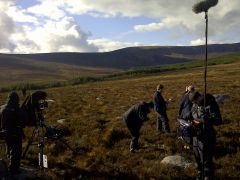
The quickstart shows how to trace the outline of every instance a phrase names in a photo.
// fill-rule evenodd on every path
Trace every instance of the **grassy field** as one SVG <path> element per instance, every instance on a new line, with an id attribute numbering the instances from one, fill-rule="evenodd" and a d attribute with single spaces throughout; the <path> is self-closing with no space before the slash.
<path id="1" fill-rule="evenodd" d="M 181 150 L 182 143 L 178 142 L 176 138 L 176 120 L 178 109 L 179 98 L 184 91 L 186 85 L 193 84 L 202 92 L 203 88 L 203 68 L 198 67 L 196 68 L 184 69 L 140 77 L 109 81 L 96 82 L 79 85 L 48 89 L 46 90 L 50 99 L 54 99 L 56 102 L 49 105 L 49 107 L 46 111 L 46 124 L 60 126 L 66 129 L 68 133 L 65 138 L 73 148 L 79 150 L 79 154 L 73 153 L 60 143 L 55 143 L 49 142 L 45 149 L 48 156 L 49 164 L 49 169 L 46 170 L 46 179 L 76 179 L 80 177 L 88 179 L 194 179 L 194 165 L 184 170 L 171 166 L 159 164 L 165 156 L 176 154 L 181 154 L 189 160 L 193 162 L 193 156 L 189 150 Z M 229 64 L 212 65 L 208 69 L 208 92 L 215 94 L 223 94 L 228 95 L 232 98 L 220 106 L 223 118 L 223 125 L 216 127 L 218 133 L 217 138 L 217 146 L 215 159 L 216 173 L 217 179 L 240 179 L 240 138 L 240 67 L 240 61 L 236 61 Z M 168 135 L 158 134 L 156 131 L 155 112 L 150 113 L 150 120 L 144 124 L 141 130 L 140 142 L 141 148 L 136 154 L 129 154 L 129 148 L 130 136 L 121 118 L 122 114 L 132 105 L 141 100 L 147 101 L 152 100 L 154 92 L 158 83 L 165 84 L 164 98 L 172 98 L 176 101 L 168 106 L 168 112 L 172 133 Z M 32 146 L 29 151 L 26 159 L 21 162 L 25 166 L 37 167 L 37 153 L 38 149 L 36 146 Z M 1 92 L 0 97 L 1 105 L 5 101 L 7 94 Z M 28 138 L 33 130 L 27 127 L 25 130 Z M 57 122 L 58 119 L 66 119 L 61 126 Z"/>
<path id="2" fill-rule="evenodd" d="M 54 62 L 44 62 L 39 61 L 29 60 L 25 58 L 13 57 L 6 57 L 6 55 L 0 54 L 0 88 L 16 84 L 23 83 L 45 83 L 51 81 L 60 81 L 67 80 L 82 76 L 93 76 L 103 75 L 119 71 L 119 70 L 112 68 L 89 67 L 85 66 L 72 65 Z"/>
<path id="3" fill-rule="evenodd" d="M 48 67 L 55 68 L 52 70 L 47 70 L 40 72 L 43 74 L 40 76 L 21 76 L 23 75 L 15 76 L 19 70 L 13 71 L 14 77 L 19 79 L 18 83 L 13 84 L 12 85 L 13 81 L 7 78 L 2 82 L 2 86 L 0 86 L 0 92 L 6 92 L 12 90 L 16 90 L 27 89 L 32 90 L 41 89 L 45 89 L 57 87 L 62 87 L 72 85 L 76 85 L 83 84 L 91 82 L 99 82 L 104 81 L 124 79 L 157 75 L 160 73 L 171 71 L 178 71 L 178 70 L 194 68 L 203 66 L 203 60 L 194 60 L 196 61 L 166 65 L 135 68 L 120 72 L 116 69 L 105 69 L 90 67 L 81 67 L 77 66 L 73 67 L 69 67 L 64 65 L 59 66 L 60 70 L 65 70 L 62 72 L 54 72 L 59 69 L 57 65 Z M 216 57 L 209 58 L 208 63 L 209 66 L 221 64 L 227 64 L 236 62 L 240 61 L 240 56 L 239 52 L 234 54 L 229 54 Z M 70 76 L 69 72 L 71 72 L 74 78 L 69 78 L 65 81 L 64 79 Z M 55 77 L 55 80 L 50 77 L 49 73 L 56 76 L 58 75 L 60 77 Z M 8 79 L 8 85 L 4 85 L 4 81 L 6 84 Z M 0 75 L 4 75 L 4 70 Z M 24 73 L 28 73 L 27 69 Z M 38 73 L 38 70 L 33 72 Z"/>

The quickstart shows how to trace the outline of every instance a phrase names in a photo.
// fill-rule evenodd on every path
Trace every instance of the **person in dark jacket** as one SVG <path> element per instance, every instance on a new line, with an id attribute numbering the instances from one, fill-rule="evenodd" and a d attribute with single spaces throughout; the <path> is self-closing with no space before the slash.
<path id="1" fill-rule="evenodd" d="M 222 118 L 220 112 L 219 107 L 214 98 L 211 94 L 206 94 L 206 102 L 204 107 L 204 96 L 198 92 L 194 92 L 189 94 L 189 100 L 193 103 L 192 112 L 193 119 L 192 122 L 194 126 L 193 147 L 193 151 L 195 158 L 197 166 L 197 179 L 211 180 L 214 179 L 214 173 L 213 160 L 214 152 L 216 141 L 216 133 L 213 127 L 215 125 L 220 125 L 222 122 Z"/>
<path id="2" fill-rule="evenodd" d="M 195 91 L 195 87 L 192 85 L 186 87 L 186 90 L 182 96 L 180 102 L 179 114 L 178 118 L 182 119 L 187 121 L 188 120 L 192 119 L 191 115 L 191 111 L 193 103 L 189 100 L 189 93 L 193 92 Z"/>
<path id="3" fill-rule="evenodd" d="M 157 122 L 156 120 L 157 127 L 157 131 L 160 132 L 168 133 L 170 132 L 169 121 L 166 111 L 167 111 L 167 104 L 172 100 L 165 101 L 162 95 L 163 90 L 164 86 L 161 84 L 157 86 L 157 90 L 154 95 L 154 109 L 157 113 Z"/>
<path id="4" fill-rule="evenodd" d="M 138 142 L 140 134 L 139 133 L 140 129 L 145 121 L 149 120 L 150 119 L 146 116 L 150 113 L 150 111 L 153 107 L 153 103 L 151 102 L 147 103 L 142 101 L 134 105 L 124 113 L 123 118 L 124 122 L 125 120 L 126 125 L 129 130 L 132 137 L 132 139 L 130 145 L 130 152 L 134 152 L 133 153 L 139 148 L 138 146 Z"/>
<path id="5" fill-rule="evenodd" d="M 19 173 L 20 162 L 21 158 L 22 150 L 22 143 L 24 114 L 23 113 L 19 107 L 19 97 L 17 93 L 15 92 L 11 92 L 8 96 L 7 102 L 1 109 L 1 125 L 3 130 L 5 131 L 6 135 L 5 139 L 7 148 L 7 154 L 9 161 L 9 171 L 11 175 L 14 175 Z"/>

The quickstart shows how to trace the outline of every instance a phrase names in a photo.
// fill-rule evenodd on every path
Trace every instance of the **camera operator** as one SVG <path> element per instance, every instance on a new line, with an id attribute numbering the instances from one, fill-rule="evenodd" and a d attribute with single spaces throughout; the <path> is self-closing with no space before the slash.
<path id="1" fill-rule="evenodd" d="M 17 93 L 13 91 L 13 92 L 9 93 L 7 101 L 7 103 L 1 107 L 1 124 L 2 128 L 5 132 L 5 138 L 7 149 L 7 154 L 9 161 L 9 171 L 11 175 L 15 175 L 20 173 L 19 166 L 20 168 L 20 163 L 22 151 L 22 143 L 23 129 L 24 115 L 19 106 L 19 97 Z"/>
<path id="2" fill-rule="evenodd" d="M 204 106 L 204 96 L 198 92 L 193 92 L 189 94 L 189 100 L 193 103 L 192 112 L 193 119 L 192 121 L 194 129 L 193 142 L 193 151 L 197 165 L 197 179 L 211 180 L 214 179 L 214 173 L 213 160 L 214 152 L 216 141 L 216 133 L 212 125 L 220 125 L 222 122 L 222 120 L 218 104 L 216 102 L 214 97 L 210 94 L 206 94 L 206 101 Z"/>

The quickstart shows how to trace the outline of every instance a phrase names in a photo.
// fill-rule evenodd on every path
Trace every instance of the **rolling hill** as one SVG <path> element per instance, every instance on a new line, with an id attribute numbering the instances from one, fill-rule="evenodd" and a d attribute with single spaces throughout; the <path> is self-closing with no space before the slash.
<path id="1" fill-rule="evenodd" d="M 66 80 L 74 78 L 81 76 L 86 76 L 95 75 L 93 76 L 103 75 L 119 71 L 119 70 L 111 68 L 92 67 L 86 66 L 78 66 L 69 64 L 57 63 L 59 62 L 38 61 L 30 60 L 27 58 L 15 56 L 3 54 L 0 54 L 0 83 L 1 81 L 0 87 L 13 84 L 24 82 L 31 82 L 40 83 L 52 81 L 59 81 Z"/>
<path id="2" fill-rule="evenodd" d="M 122 69 L 127 69 L 136 67 L 147 66 L 152 66 L 166 64 L 174 64 L 176 63 L 190 61 L 194 59 L 198 59 L 203 57 L 205 51 L 204 46 L 166 46 L 160 47 L 158 46 L 154 47 L 148 46 L 150 47 L 134 47 L 126 48 L 110 52 L 102 53 L 53 53 L 31 54 L 18 54 L 6 55 L 5 58 L 10 57 L 16 57 L 30 60 L 40 62 L 55 62 L 64 64 L 68 64 L 81 66 L 100 67 Z M 233 44 L 214 44 L 208 46 L 209 56 L 215 56 L 231 53 L 240 52 L 240 43 Z"/>
<path id="3" fill-rule="evenodd" d="M 81 76 L 90 76 L 110 74 L 131 69 L 132 68 L 137 68 L 149 66 L 157 66 L 187 62 L 203 58 L 204 56 L 204 46 L 165 46 L 161 47 L 157 46 L 153 47 L 149 46 L 150 47 L 132 47 L 104 53 L 53 53 L 31 54 L 0 54 L 0 77 L 1 87 L 8 85 L 25 82 L 30 82 L 39 83 L 53 81 L 60 81 L 75 78 Z M 231 53 L 240 53 L 240 43 L 236 43 L 234 44 L 223 44 L 209 45 L 208 49 L 209 51 L 209 57 L 216 57 Z"/>

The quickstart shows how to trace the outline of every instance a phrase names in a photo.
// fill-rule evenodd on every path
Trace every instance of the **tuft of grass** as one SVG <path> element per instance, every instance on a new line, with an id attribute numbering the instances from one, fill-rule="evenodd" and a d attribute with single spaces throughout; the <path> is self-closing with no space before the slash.
<path id="1" fill-rule="evenodd" d="M 103 138 L 103 142 L 104 146 L 108 148 L 112 148 L 112 146 L 120 140 L 125 138 L 128 137 L 126 133 L 123 130 L 115 128 L 110 128 L 110 130 L 109 128 L 105 134 L 104 134 Z"/>

